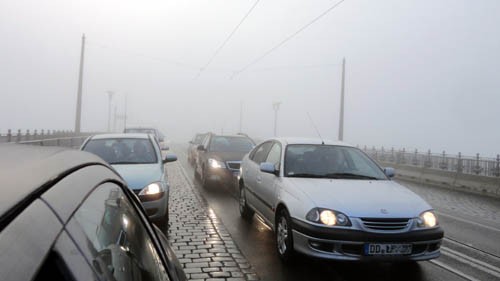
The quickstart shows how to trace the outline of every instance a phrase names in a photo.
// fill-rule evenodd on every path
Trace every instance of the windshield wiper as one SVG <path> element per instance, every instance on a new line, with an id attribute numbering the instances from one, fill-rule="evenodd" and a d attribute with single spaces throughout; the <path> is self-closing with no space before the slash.
<path id="1" fill-rule="evenodd" d="M 310 178 L 324 178 L 327 176 L 323 175 L 307 173 L 297 173 L 295 174 L 290 174 L 286 175 L 289 177 L 293 177 Z"/>
<path id="2" fill-rule="evenodd" d="M 371 176 L 364 175 L 351 173 L 330 173 L 323 176 L 330 178 L 338 178 L 336 179 L 343 178 L 348 178 L 361 179 L 365 179 L 378 180 L 379 178 Z"/>

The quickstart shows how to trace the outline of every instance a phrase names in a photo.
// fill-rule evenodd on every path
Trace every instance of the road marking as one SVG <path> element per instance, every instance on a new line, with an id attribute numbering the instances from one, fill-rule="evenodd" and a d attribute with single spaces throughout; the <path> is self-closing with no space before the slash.
<path id="1" fill-rule="evenodd" d="M 442 253 L 461 262 L 471 266 L 482 271 L 490 274 L 498 278 L 500 278 L 500 268 L 494 266 L 466 255 L 446 247 L 441 247 Z"/>
<path id="2" fill-rule="evenodd" d="M 440 216 L 448 217 L 462 222 L 471 224 L 488 229 L 493 231 L 500 232 L 500 229 L 493 227 L 481 224 L 470 220 L 464 219 L 447 214 L 444 213 L 440 211 L 435 212 Z"/>
<path id="3" fill-rule="evenodd" d="M 480 254 L 480 255 L 489 257 L 493 259 L 500 260 L 500 256 L 487 252 L 472 245 L 467 243 L 463 243 L 455 240 L 448 237 L 444 237 L 444 239 L 446 242 L 454 244 L 463 248 L 467 248 Z"/>
<path id="4" fill-rule="evenodd" d="M 440 267 L 453 273 L 456 275 L 461 277 L 467 280 L 474 281 L 479 281 L 479 279 L 474 278 L 469 275 L 466 274 L 447 265 L 439 261 L 435 260 L 430 260 L 429 262 Z"/>

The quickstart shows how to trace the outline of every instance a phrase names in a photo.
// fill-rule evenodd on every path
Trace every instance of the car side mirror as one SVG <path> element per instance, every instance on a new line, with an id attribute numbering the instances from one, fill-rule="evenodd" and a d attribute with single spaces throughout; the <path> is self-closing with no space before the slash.
<path id="1" fill-rule="evenodd" d="M 159 139 L 159 142 L 163 142 L 164 140 L 163 136 L 162 138 L 161 136 Z"/>
<path id="2" fill-rule="evenodd" d="M 161 150 L 169 150 L 169 146 L 165 144 L 161 144 L 160 146 Z"/>
<path id="3" fill-rule="evenodd" d="M 206 150 L 204 146 L 202 145 L 198 145 L 197 148 L 198 151 L 205 151 Z"/>
<path id="4" fill-rule="evenodd" d="M 395 172 L 394 168 L 390 167 L 385 167 L 384 170 L 385 175 L 390 178 L 391 178 L 395 176 Z"/>
<path id="5" fill-rule="evenodd" d="M 169 154 L 171 153 L 167 154 L 166 155 L 164 159 L 163 162 L 164 163 L 174 162 L 177 161 L 177 156 L 174 154 Z"/>
<path id="6" fill-rule="evenodd" d="M 260 171 L 264 172 L 265 173 L 273 174 L 277 176 L 278 174 L 278 170 L 276 170 L 274 163 L 264 162 L 260 164 Z"/>
<path id="7" fill-rule="evenodd" d="M 187 143 L 192 144 L 193 144 L 193 140 L 192 142 L 191 140 Z"/>

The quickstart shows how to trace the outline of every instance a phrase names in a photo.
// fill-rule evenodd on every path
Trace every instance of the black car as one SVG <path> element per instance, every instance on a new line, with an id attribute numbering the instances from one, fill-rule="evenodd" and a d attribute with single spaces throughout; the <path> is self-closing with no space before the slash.
<path id="1" fill-rule="evenodd" d="M 124 181 L 111 167 L 98 157 L 90 153 L 60 148 L 48 148 L 23 145 L 0 145 L 0 183 L 2 190 L 0 201 L 0 269 L 2 280 L 187 280 L 184 273 L 164 234 L 147 220 L 147 216 L 136 196 L 127 187 Z"/>
<path id="2" fill-rule="evenodd" d="M 202 144 L 205 138 L 207 137 L 208 133 L 197 133 L 189 143 L 187 154 L 188 162 L 192 165 L 194 165 L 198 156 L 198 152 L 197 147 L 201 144 Z"/>
<path id="3" fill-rule="evenodd" d="M 221 185 L 228 185 L 232 186 L 237 183 L 240 171 L 240 166 L 243 156 L 249 152 L 255 145 L 252 139 L 244 135 L 223 135 L 209 134 L 202 143 L 197 147 L 198 155 L 195 165 L 195 177 L 201 180 L 203 187 L 209 187 L 216 184 Z"/>

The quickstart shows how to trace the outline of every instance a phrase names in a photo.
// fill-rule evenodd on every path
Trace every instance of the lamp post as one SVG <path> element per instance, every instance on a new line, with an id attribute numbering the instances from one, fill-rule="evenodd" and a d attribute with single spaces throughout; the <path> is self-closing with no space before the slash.
<path id="1" fill-rule="evenodd" d="M 108 97 L 108 122 L 107 131 L 110 132 L 111 130 L 111 106 L 112 98 L 115 93 L 112 91 L 107 91 Z"/>
<path id="2" fill-rule="evenodd" d="M 278 112 L 281 102 L 275 102 L 271 105 L 273 105 L 273 110 L 275 111 L 274 124 L 274 135 L 276 138 L 277 134 L 277 120 Z"/>

